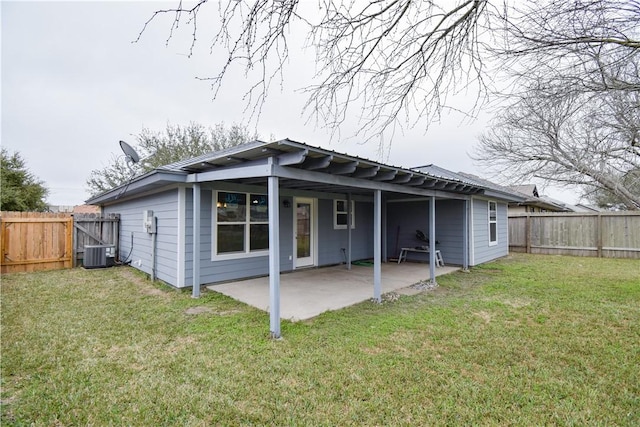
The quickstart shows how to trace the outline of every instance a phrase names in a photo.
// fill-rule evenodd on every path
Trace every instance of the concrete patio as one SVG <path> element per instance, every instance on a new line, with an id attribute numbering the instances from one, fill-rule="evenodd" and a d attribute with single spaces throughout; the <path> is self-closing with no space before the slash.
<path id="1" fill-rule="evenodd" d="M 353 265 L 351 270 L 347 270 L 345 265 L 305 269 L 289 273 L 281 274 L 280 285 L 280 308 L 281 318 L 295 321 L 309 319 L 327 311 L 340 309 L 373 298 L 373 267 Z M 269 312 L 269 277 L 261 277 L 252 279 L 207 286 L 207 289 L 220 293 L 265 311 Z M 401 290 L 429 277 L 429 264 L 405 262 L 401 264 L 391 263 L 382 263 L 382 293 Z M 458 270 L 459 267 L 444 266 L 436 269 L 436 277 Z"/>

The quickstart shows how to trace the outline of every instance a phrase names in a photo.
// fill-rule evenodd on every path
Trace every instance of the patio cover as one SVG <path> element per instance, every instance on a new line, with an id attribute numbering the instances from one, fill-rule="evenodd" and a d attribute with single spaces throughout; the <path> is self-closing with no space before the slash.
<path id="1" fill-rule="evenodd" d="M 373 195 L 374 206 L 374 299 L 381 301 L 381 287 L 382 191 L 390 199 L 411 195 L 429 198 L 430 214 L 429 233 L 435 236 L 435 199 L 440 198 L 464 200 L 466 213 L 470 196 L 480 194 L 507 200 L 515 200 L 513 194 L 486 187 L 460 176 L 446 176 L 435 170 L 427 171 L 393 166 L 285 139 L 273 142 L 256 141 L 165 166 L 134 179 L 129 183 L 87 201 L 93 204 L 107 204 L 118 199 L 124 200 L 141 193 L 164 186 L 180 183 L 191 184 L 194 191 L 193 204 L 194 219 L 193 224 L 193 297 L 199 297 L 200 269 L 200 184 L 204 182 L 221 181 L 243 184 L 267 184 L 269 205 L 269 266 L 270 288 L 270 328 L 272 336 L 280 337 L 279 288 L 280 275 L 279 266 L 279 216 L 278 203 L 280 191 L 284 189 L 322 192 L 345 195 L 350 199 L 354 195 Z M 435 282 L 435 238 L 430 242 L 430 278 Z M 347 226 L 349 259 L 351 247 L 351 227 Z M 464 247 L 466 264 L 468 244 L 465 240 Z M 466 241 L 468 228 L 466 220 L 464 236 Z"/>

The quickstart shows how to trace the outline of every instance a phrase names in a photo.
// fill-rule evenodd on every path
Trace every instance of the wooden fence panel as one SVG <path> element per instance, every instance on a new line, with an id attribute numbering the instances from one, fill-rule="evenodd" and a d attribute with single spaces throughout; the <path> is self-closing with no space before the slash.
<path id="1" fill-rule="evenodd" d="M 85 246 L 94 245 L 99 245 L 114 246 L 116 253 L 114 258 L 118 259 L 119 235 L 119 226 L 120 216 L 116 213 L 103 218 L 100 214 L 74 214 L 74 265 L 80 265 L 84 259 Z"/>
<path id="2" fill-rule="evenodd" d="M 81 264 L 84 258 L 84 247 L 90 245 L 100 245 L 113 246 L 115 250 L 115 259 L 118 259 L 119 215 L 114 215 L 104 218 L 97 214 L 83 214 L 55 213 L 20 212 L 1 212 L 0 217 L 0 272 L 5 273 L 71 268 Z"/>
<path id="3" fill-rule="evenodd" d="M 1 273 L 20 272 L 27 272 L 66 268 L 72 268 L 72 251 L 73 219 L 70 214 L 59 214 L 24 212 L 1 212 L 0 217 L 0 269 Z"/>
<path id="4" fill-rule="evenodd" d="M 640 258 L 640 212 L 608 212 L 604 213 L 536 213 L 509 216 L 509 234 L 510 250 L 516 252 L 524 252 L 540 254 L 550 254 L 582 256 Z"/>
<path id="5" fill-rule="evenodd" d="M 602 252 L 604 257 L 636 258 L 640 258 L 640 215 L 634 216 L 602 216 Z"/>
<path id="6" fill-rule="evenodd" d="M 527 252 L 527 243 L 528 217 L 523 216 L 521 217 L 513 217 L 509 218 L 508 224 L 509 232 L 509 240 L 510 250 L 514 252 Z"/>

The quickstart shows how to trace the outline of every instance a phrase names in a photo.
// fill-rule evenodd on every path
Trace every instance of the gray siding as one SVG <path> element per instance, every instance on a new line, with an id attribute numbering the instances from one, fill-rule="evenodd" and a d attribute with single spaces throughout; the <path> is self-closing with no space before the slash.
<path id="1" fill-rule="evenodd" d="M 333 199 L 319 199 L 318 204 L 318 265 L 327 265 L 338 264 L 345 261 L 345 256 L 348 243 L 348 229 L 334 229 L 333 220 L 333 215 L 334 203 Z M 373 257 L 373 203 L 359 202 L 355 202 L 355 227 L 351 231 L 352 240 L 351 255 L 352 260 L 368 259 Z M 341 250 L 344 249 L 345 253 Z"/>
<path id="2" fill-rule="evenodd" d="M 201 196 L 201 224 L 200 247 L 201 283 L 213 283 L 264 275 L 268 274 L 268 256 L 256 256 L 244 258 L 212 261 L 213 189 L 203 189 Z M 293 236 L 293 210 L 291 197 L 280 197 L 280 222 L 279 226 L 280 232 L 280 265 L 281 271 L 292 271 L 293 261 L 288 258 L 292 254 Z M 193 256 L 193 194 L 191 189 L 186 189 L 185 232 L 185 286 L 192 286 L 193 280 L 192 268 Z M 284 207 L 284 200 L 289 200 L 289 207 Z"/>
<path id="3" fill-rule="evenodd" d="M 264 256 L 212 261 L 213 189 L 203 189 L 201 199 L 201 249 L 200 258 L 202 283 L 214 283 L 268 274 L 268 256 Z M 343 261 L 342 248 L 347 248 L 347 230 L 333 230 L 333 199 L 318 199 L 318 265 L 332 265 Z M 352 259 L 372 258 L 373 254 L 373 203 L 355 202 L 356 227 L 352 232 Z M 293 222 L 294 210 L 292 197 L 280 197 L 280 221 L 279 225 L 280 235 L 280 269 L 284 272 L 293 270 Z M 186 196 L 185 229 L 185 270 L 185 286 L 191 286 L 193 282 L 192 266 L 193 254 L 192 245 L 193 201 L 191 189 L 187 189 Z M 283 206 L 286 199 L 289 207 Z"/>
<path id="4" fill-rule="evenodd" d="M 104 208 L 104 213 L 119 213 L 121 217 L 120 242 L 120 253 L 123 258 L 130 253 L 129 260 L 134 267 L 151 274 L 151 235 L 142 230 L 142 214 L 144 210 L 153 209 L 158 225 L 156 260 L 156 277 L 174 286 L 191 286 L 193 281 L 192 267 L 193 259 L 193 191 L 187 187 L 185 191 L 184 206 L 180 206 L 178 189 L 171 190 L 112 205 Z M 264 256 L 212 261 L 213 188 L 203 188 L 201 198 L 200 262 L 202 283 L 213 283 L 268 274 L 268 256 Z M 415 247 L 423 244 L 414 236 L 417 228 L 428 234 L 429 222 L 428 200 L 403 202 L 388 203 L 386 209 L 386 250 L 389 257 L 397 257 L 400 247 Z M 436 239 L 446 264 L 463 264 L 463 238 L 464 202 L 456 200 L 437 200 L 436 205 Z M 508 254 L 508 238 L 507 207 L 505 203 L 498 203 L 498 245 L 488 246 L 488 209 L 486 200 L 474 199 L 473 204 L 473 264 L 479 264 Z M 333 229 L 333 199 L 319 198 L 317 202 L 318 244 L 318 266 L 337 264 L 344 261 L 343 248 L 347 249 L 347 229 Z M 355 227 L 352 231 L 352 260 L 373 258 L 373 203 L 358 201 L 355 205 Z M 280 197 L 280 267 L 283 272 L 293 270 L 293 223 L 294 217 L 293 196 Z M 184 257 L 178 250 L 179 233 L 184 233 Z M 413 260 L 428 261 L 427 254 L 410 254 Z M 184 230 L 178 227 L 180 215 L 183 215 Z M 179 269 L 184 270 L 184 282 L 180 284 Z"/>
<path id="5" fill-rule="evenodd" d="M 440 250 L 445 264 L 463 265 L 464 257 L 464 234 L 463 236 L 465 218 L 464 201 L 458 200 L 436 200 L 436 238 L 439 243 L 436 248 Z"/>
<path id="6" fill-rule="evenodd" d="M 477 265 L 501 257 L 508 255 L 508 225 L 507 206 L 505 203 L 497 202 L 497 245 L 489 246 L 488 205 L 488 200 L 477 199 L 473 199 L 472 203 L 473 215 L 473 224 L 472 228 L 473 232 L 473 255 L 472 265 Z"/>
<path id="7" fill-rule="evenodd" d="M 152 235 L 143 231 L 143 210 L 153 210 L 157 223 L 156 262 L 156 277 L 176 287 L 177 281 L 177 260 L 178 206 L 178 189 L 164 192 L 104 207 L 104 214 L 116 213 L 120 214 L 120 255 L 123 259 L 128 256 L 132 266 L 150 274 L 152 270 Z"/>
<path id="8" fill-rule="evenodd" d="M 416 201 L 396 202 L 387 204 L 387 255 L 392 258 L 398 258 L 401 247 L 414 247 L 427 244 L 417 239 L 415 230 L 420 230 L 429 237 L 429 200 Z M 463 242 L 464 202 L 457 200 L 436 200 L 436 216 L 435 220 L 436 232 L 436 249 L 440 250 L 446 264 L 463 264 Z M 430 255 L 421 253 L 409 253 L 409 260 L 428 262 Z"/>

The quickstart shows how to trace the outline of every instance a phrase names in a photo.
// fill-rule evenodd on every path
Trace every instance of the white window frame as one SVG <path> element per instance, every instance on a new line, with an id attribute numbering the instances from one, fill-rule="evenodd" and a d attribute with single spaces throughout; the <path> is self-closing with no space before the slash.
<path id="1" fill-rule="evenodd" d="M 347 207 L 347 200 L 343 199 L 334 199 L 333 208 L 333 225 L 334 229 L 347 229 L 347 224 L 338 224 L 338 215 L 347 215 L 348 211 L 346 210 L 342 211 L 338 211 L 338 202 L 344 202 L 344 206 Z M 351 199 L 351 229 L 355 229 L 355 201 Z"/>
<path id="2" fill-rule="evenodd" d="M 250 221 L 250 211 L 251 195 L 264 195 L 268 197 L 268 195 L 263 193 L 226 190 L 214 190 L 212 200 L 212 245 L 211 250 L 212 256 L 212 260 L 221 260 L 238 259 L 261 256 L 268 256 L 269 252 L 268 248 L 264 250 L 260 250 L 250 251 L 250 225 L 268 225 L 269 221 Z M 245 250 L 241 252 L 217 253 L 218 232 L 217 207 L 218 199 L 218 192 L 227 193 L 244 194 L 246 206 L 245 221 L 229 222 L 220 223 L 226 225 L 238 225 L 242 224 L 245 226 L 244 241 L 244 246 Z"/>
<path id="3" fill-rule="evenodd" d="M 489 246 L 494 246 L 498 244 L 498 206 L 497 202 L 493 201 L 488 201 L 488 236 Z M 491 239 L 491 225 L 495 223 L 495 239 L 493 242 Z M 492 208 L 491 210 L 492 203 L 495 207 L 494 211 L 495 213 L 495 218 L 493 219 L 491 218 Z"/>

